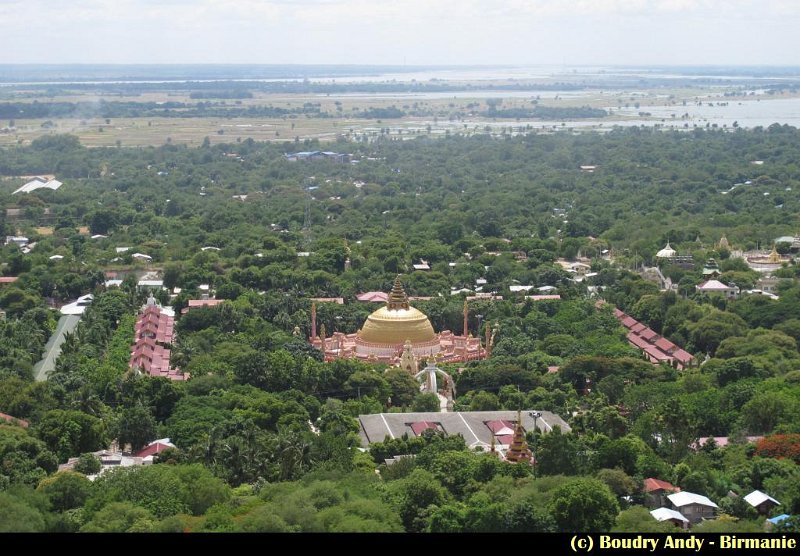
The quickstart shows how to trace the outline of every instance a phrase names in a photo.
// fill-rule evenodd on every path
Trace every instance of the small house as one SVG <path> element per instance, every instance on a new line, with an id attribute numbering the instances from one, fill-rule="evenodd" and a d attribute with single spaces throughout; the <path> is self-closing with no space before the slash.
<path id="1" fill-rule="evenodd" d="M 673 485 L 668 482 L 654 478 L 646 478 L 644 481 L 644 490 L 646 498 L 646 506 L 656 508 L 668 505 L 667 495 L 682 491 L 679 487 Z"/>
<path id="2" fill-rule="evenodd" d="M 679 512 L 665 507 L 660 507 L 650 512 L 653 518 L 660 522 L 667 521 L 671 522 L 676 526 L 682 527 L 683 529 L 687 529 L 690 525 L 689 520 Z"/>
<path id="3" fill-rule="evenodd" d="M 678 511 L 688 519 L 692 523 L 697 523 L 703 520 L 715 518 L 718 507 L 715 503 L 705 496 L 698 494 L 683 491 L 666 496 L 674 510 Z"/>
<path id="4" fill-rule="evenodd" d="M 758 490 L 754 490 L 754 491 L 745 496 L 744 500 L 751 506 L 761 515 L 767 515 L 776 507 L 782 504 L 770 496 Z"/>

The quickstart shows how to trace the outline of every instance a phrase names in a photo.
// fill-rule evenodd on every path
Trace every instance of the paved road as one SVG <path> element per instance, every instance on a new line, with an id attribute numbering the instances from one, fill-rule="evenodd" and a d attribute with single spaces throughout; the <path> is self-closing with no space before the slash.
<path id="1" fill-rule="evenodd" d="M 61 352 L 61 345 L 63 344 L 65 334 L 72 333 L 75 329 L 81 317 L 80 315 L 62 315 L 58 322 L 56 329 L 46 344 L 43 358 L 35 365 L 33 370 L 36 381 L 43 381 L 47 380 L 47 376 L 55 367 L 56 360 Z"/>

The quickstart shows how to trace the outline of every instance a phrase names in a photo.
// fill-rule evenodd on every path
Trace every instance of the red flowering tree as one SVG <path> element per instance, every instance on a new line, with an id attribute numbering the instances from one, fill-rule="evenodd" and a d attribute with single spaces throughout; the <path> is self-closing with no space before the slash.
<path id="1" fill-rule="evenodd" d="M 800 434 L 780 434 L 768 436 L 758 441 L 756 448 L 755 454 L 762 457 L 781 458 L 787 458 L 791 459 L 796 463 L 800 464 Z"/>

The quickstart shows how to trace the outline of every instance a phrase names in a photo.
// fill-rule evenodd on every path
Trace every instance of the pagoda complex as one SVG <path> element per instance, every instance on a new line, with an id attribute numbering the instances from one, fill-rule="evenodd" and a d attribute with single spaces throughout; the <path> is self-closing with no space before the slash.
<path id="1" fill-rule="evenodd" d="M 336 332 L 327 338 L 323 329 L 317 332 L 316 306 L 312 304 L 311 336 L 309 340 L 312 345 L 323 352 L 327 361 L 342 358 L 352 358 L 394 365 L 400 364 L 405 350 L 407 360 L 410 353 L 416 360 L 436 357 L 438 362 L 447 363 L 483 359 L 487 354 L 478 337 L 473 337 L 467 329 L 466 304 L 463 335 L 456 335 L 449 331 L 435 332 L 427 316 L 409 304 L 408 298 L 398 275 L 385 305 L 369 315 L 360 330 L 351 334 Z"/>

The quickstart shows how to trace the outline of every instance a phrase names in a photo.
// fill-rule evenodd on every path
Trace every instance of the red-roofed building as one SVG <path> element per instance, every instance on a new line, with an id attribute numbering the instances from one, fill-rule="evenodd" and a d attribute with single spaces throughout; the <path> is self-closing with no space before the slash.
<path id="1" fill-rule="evenodd" d="M 638 324 L 640 323 L 637 320 L 630 316 L 626 316 L 625 318 L 621 319 L 621 324 L 625 327 L 629 329 Z"/>
<path id="2" fill-rule="evenodd" d="M 680 492 L 681 489 L 665 481 L 654 478 L 646 478 L 644 481 L 644 490 L 646 497 L 646 506 L 656 508 L 668 506 L 668 495 L 676 492 Z"/>
<path id="3" fill-rule="evenodd" d="M 695 360 L 694 356 L 679 347 L 672 355 L 675 360 L 679 362 L 680 366 L 677 368 L 681 369 L 692 365 Z"/>
<path id="4" fill-rule="evenodd" d="M 389 297 L 388 293 L 377 291 L 368 292 L 357 294 L 356 297 L 357 301 L 364 302 L 379 302 L 383 303 L 387 302 Z"/>
<path id="5" fill-rule="evenodd" d="M 671 357 L 667 354 L 658 349 L 657 347 L 652 345 L 648 345 L 644 350 L 650 360 L 655 363 L 666 362 L 671 362 Z"/>
<path id="6" fill-rule="evenodd" d="M 4 276 L 0 276 L 0 285 L 9 284 L 16 282 L 18 279 L 18 277 Z"/>
<path id="7" fill-rule="evenodd" d="M 502 445 L 509 446 L 513 443 L 514 438 L 514 434 L 503 434 L 495 436 L 496 442 L 498 445 Z"/>
<path id="8" fill-rule="evenodd" d="M 133 457 L 139 457 L 144 458 L 155 455 L 168 449 L 177 447 L 172 443 L 171 443 L 169 437 L 164 439 L 160 439 L 152 442 L 147 446 L 141 450 L 133 454 Z"/>
<path id="9" fill-rule="evenodd" d="M 441 429 L 438 423 L 433 422 L 429 421 L 420 421 L 408 424 L 416 436 L 420 436 L 424 431 L 429 430 L 440 431 Z"/>
<path id="10" fill-rule="evenodd" d="M 668 363 L 679 370 L 684 369 L 696 363 L 696 359 L 690 354 L 666 338 L 661 337 L 658 333 L 619 310 L 615 308 L 614 313 L 620 323 L 630 331 L 625 335 L 632 346 L 642 351 L 649 361 L 655 364 Z"/>
<path id="11" fill-rule="evenodd" d="M 138 369 L 151 376 L 167 377 L 173 380 L 186 380 L 190 376 L 182 374 L 179 370 L 171 369 L 170 362 L 171 353 L 170 349 L 174 336 L 174 317 L 155 305 L 155 301 L 151 299 L 142 311 L 135 325 L 135 342 L 132 348 L 129 364 L 130 369 Z"/>
<path id="12" fill-rule="evenodd" d="M 637 334 L 646 340 L 646 341 L 650 342 L 654 342 L 658 335 L 657 333 L 648 327 Z"/>
<path id="13" fill-rule="evenodd" d="M 11 424 L 17 425 L 23 428 L 29 428 L 29 423 L 25 420 L 16 418 L 10 415 L 4 413 L 0 413 L 0 419 L 7 422 Z"/>
<path id="14" fill-rule="evenodd" d="M 185 314 L 190 310 L 195 308 L 204 307 L 212 307 L 218 305 L 226 300 L 220 299 L 196 299 L 194 300 L 188 300 L 188 306 L 182 309 L 181 314 Z"/>
<path id="15" fill-rule="evenodd" d="M 662 337 L 655 342 L 655 346 L 666 353 L 671 354 L 674 350 L 678 349 L 676 345 L 667 339 Z"/>
<path id="16" fill-rule="evenodd" d="M 648 342 L 639 336 L 632 332 L 627 333 L 627 338 L 633 346 L 643 350 L 652 346 Z"/>
<path id="17" fill-rule="evenodd" d="M 491 430 L 494 435 L 513 435 L 516 423 L 512 421 L 504 420 L 494 420 L 485 422 L 486 426 Z"/>

